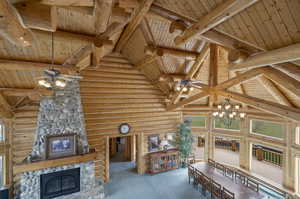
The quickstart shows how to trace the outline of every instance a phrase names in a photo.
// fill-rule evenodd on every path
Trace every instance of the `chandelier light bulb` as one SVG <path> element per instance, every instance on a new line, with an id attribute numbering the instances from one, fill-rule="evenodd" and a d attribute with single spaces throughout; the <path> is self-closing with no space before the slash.
<path id="1" fill-rule="evenodd" d="M 218 112 L 214 112 L 213 115 L 214 116 L 218 116 L 220 114 Z"/>
<path id="2" fill-rule="evenodd" d="M 239 105 L 235 105 L 235 109 L 239 110 L 238 109 L 241 107 Z"/>
<path id="3" fill-rule="evenodd" d="M 221 114 L 219 114 L 219 117 L 222 118 L 224 116 L 221 112 Z"/>
<path id="4" fill-rule="evenodd" d="M 62 88 L 66 86 L 66 83 L 62 81 L 58 80 L 56 80 L 55 83 L 56 86 L 61 87 L 62 87 Z"/>
<path id="5" fill-rule="evenodd" d="M 229 117 L 232 118 L 235 116 L 233 114 L 229 114 Z"/>
<path id="6" fill-rule="evenodd" d="M 232 112 L 232 115 L 235 116 L 238 114 L 236 112 Z"/>
<path id="7" fill-rule="evenodd" d="M 217 107 L 218 109 L 222 109 L 222 105 L 218 105 Z"/>
<path id="8" fill-rule="evenodd" d="M 243 118 L 246 116 L 246 113 L 240 113 L 240 117 Z"/>
<path id="9" fill-rule="evenodd" d="M 225 109 L 227 110 L 231 108 L 231 105 L 225 105 Z"/>

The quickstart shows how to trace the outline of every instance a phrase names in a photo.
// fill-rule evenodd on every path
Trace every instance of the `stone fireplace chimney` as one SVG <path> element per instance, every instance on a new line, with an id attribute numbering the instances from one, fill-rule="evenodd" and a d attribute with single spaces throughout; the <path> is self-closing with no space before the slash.
<path id="1" fill-rule="evenodd" d="M 38 121 L 35 140 L 33 147 L 32 153 L 28 156 L 27 161 L 29 162 L 41 160 L 45 160 L 45 151 L 46 145 L 45 141 L 46 136 L 52 135 L 75 134 L 77 135 L 77 150 L 79 154 L 83 154 L 88 153 L 89 149 L 87 139 L 85 125 L 84 114 L 82 108 L 79 85 L 79 81 L 75 80 L 69 82 L 63 91 L 56 92 L 54 96 L 48 97 L 41 100 L 40 105 L 38 116 Z"/>

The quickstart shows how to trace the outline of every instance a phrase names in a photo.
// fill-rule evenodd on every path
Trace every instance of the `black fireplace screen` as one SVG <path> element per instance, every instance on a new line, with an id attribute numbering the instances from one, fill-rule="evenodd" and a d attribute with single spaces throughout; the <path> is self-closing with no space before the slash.
<path id="1" fill-rule="evenodd" d="M 64 195 L 66 195 L 80 191 L 80 168 L 74 168 L 76 169 L 71 169 L 52 173 L 46 174 L 40 176 L 41 188 L 41 199 L 49 199 Z"/>

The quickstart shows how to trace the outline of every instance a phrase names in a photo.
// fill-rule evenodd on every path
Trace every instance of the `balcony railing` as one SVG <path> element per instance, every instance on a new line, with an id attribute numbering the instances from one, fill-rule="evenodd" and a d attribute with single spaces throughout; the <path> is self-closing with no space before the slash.
<path id="1" fill-rule="evenodd" d="M 283 154 L 282 152 L 278 152 L 261 147 L 258 147 L 254 146 L 253 149 L 253 156 L 254 156 L 258 159 L 256 160 L 268 162 L 276 165 L 280 167 L 282 167 L 283 161 Z"/>

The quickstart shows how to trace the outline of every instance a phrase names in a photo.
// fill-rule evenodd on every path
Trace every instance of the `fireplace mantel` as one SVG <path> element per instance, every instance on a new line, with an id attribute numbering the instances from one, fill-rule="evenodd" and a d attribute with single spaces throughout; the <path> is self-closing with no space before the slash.
<path id="1" fill-rule="evenodd" d="M 17 174 L 25 172 L 39 170 L 49 168 L 54 168 L 60 166 L 71 164 L 74 164 L 82 162 L 86 162 L 91 161 L 96 159 L 97 154 L 96 152 L 92 152 L 87 154 L 74 156 L 56 159 L 51 160 L 47 160 L 30 163 L 21 164 L 17 165 L 14 166 L 13 169 L 14 174 Z"/>

